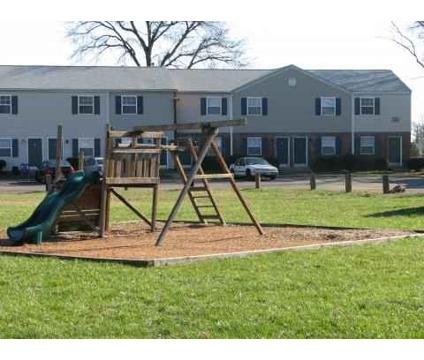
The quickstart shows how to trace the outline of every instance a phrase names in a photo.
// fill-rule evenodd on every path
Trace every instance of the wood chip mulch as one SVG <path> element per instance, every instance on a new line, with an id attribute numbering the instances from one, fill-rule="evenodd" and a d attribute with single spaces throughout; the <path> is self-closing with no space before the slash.
<path id="1" fill-rule="evenodd" d="M 44 240 L 42 244 L 26 244 L 13 247 L 4 230 L 0 232 L 0 252 L 61 255 L 80 257 L 138 260 L 163 259 L 216 254 L 276 249 L 316 244 L 324 244 L 356 240 L 374 239 L 409 235 L 413 232 L 385 229 L 334 229 L 311 227 L 277 226 L 263 227 L 265 234 L 261 236 L 254 226 L 234 225 L 221 226 L 194 224 L 173 223 L 161 246 L 154 246 L 160 231 L 151 233 L 144 223 L 136 222 L 114 224 L 108 236 L 102 239 L 98 238 L 96 233 L 78 232 L 61 233 L 53 239 Z"/>

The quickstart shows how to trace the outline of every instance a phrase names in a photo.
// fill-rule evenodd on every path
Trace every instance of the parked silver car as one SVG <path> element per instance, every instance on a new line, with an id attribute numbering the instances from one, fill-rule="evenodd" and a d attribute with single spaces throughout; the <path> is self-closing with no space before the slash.
<path id="1" fill-rule="evenodd" d="M 251 178 L 258 174 L 264 177 L 268 177 L 269 179 L 273 180 L 277 177 L 278 173 L 278 169 L 270 164 L 264 159 L 260 157 L 244 157 L 237 159 L 234 163 L 230 165 L 230 170 L 234 175 L 235 178 L 244 177 Z"/>
<path id="2" fill-rule="evenodd" d="M 95 171 L 99 172 L 100 176 L 103 176 L 104 161 L 103 157 L 90 157 L 84 159 L 84 169 L 85 173 L 89 174 L 95 172 Z"/>

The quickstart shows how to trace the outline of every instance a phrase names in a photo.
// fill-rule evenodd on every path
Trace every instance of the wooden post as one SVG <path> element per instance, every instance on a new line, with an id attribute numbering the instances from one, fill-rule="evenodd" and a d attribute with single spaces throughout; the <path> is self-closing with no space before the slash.
<path id="1" fill-rule="evenodd" d="M 82 150 L 79 152 L 78 161 L 78 170 L 83 170 L 84 168 L 84 153 Z"/>
<path id="2" fill-rule="evenodd" d="M 256 189 L 260 189 L 261 187 L 261 175 L 257 173 L 256 175 L 255 173 L 255 187 Z"/>
<path id="3" fill-rule="evenodd" d="M 352 179 L 350 171 L 345 174 L 345 191 L 348 193 L 352 191 Z"/>
<path id="4" fill-rule="evenodd" d="M 383 175 L 382 178 L 382 184 L 383 190 L 383 194 L 385 194 L 389 193 L 390 190 L 389 177 L 388 175 Z"/>
<path id="5" fill-rule="evenodd" d="M 311 190 L 315 190 L 316 188 L 316 177 L 314 173 L 312 172 L 311 171 L 310 178 L 310 188 Z"/>
<path id="6" fill-rule="evenodd" d="M 45 181 L 46 191 L 49 192 L 52 190 L 52 179 L 53 181 L 51 174 L 46 174 L 45 177 Z"/>
<path id="7" fill-rule="evenodd" d="M 63 149 L 62 142 L 62 126 L 60 125 L 59 124 L 58 129 L 56 141 L 56 162 L 55 177 L 54 182 L 57 182 L 62 176 L 61 167 L 60 163 L 62 159 L 62 147 Z"/>

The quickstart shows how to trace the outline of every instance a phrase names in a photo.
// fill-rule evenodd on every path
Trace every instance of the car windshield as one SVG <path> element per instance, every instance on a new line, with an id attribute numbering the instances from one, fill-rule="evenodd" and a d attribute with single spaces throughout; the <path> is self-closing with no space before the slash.
<path id="1" fill-rule="evenodd" d="M 98 158 L 97 161 L 98 164 L 102 165 L 103 163 L 103 158 Z"/>
<path id="2" fill-rule="evenodd" d="M 246 164 L 249 165 L 269 165 L 269 164 L 265 159 L 261 158 L 246 158 Z"/>

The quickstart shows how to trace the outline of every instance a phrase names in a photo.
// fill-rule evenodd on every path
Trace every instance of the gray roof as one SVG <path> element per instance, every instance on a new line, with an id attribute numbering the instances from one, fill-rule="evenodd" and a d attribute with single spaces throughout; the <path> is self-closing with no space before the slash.
<path id="1" fill-rule="evenodd" d="M 0 66 L 0 89 L 57 90 L 139 90 L 174 90 L 175 88 L 169 72 L 163 68 L 157 68 L 86 66 Z"/>
<path id="2" fill-rule="evenodd" d="M 24 66 L 2 65 L 0 69 L 0 89 L 15 90 L 123 90 L 138 90 L 196 92 L 230 92 L 237 88 L 278 72 L 292 67 L 288 66 L 280 69 L 267 70 L 239 69 L 201 69 L 183 70 L 160 68 L 123 67 L 103 66 Z M 302 70 L 315 76 L 352 92 L 410 92 L 409 88 L 390 70 Z"/>
<path id="3" fill-rule="evenodd" d="M 327 81 L 335 84 L 346 89 L 347 90 L 353 92 L 412 92 L 391 70 L 305 70 Z"/>

